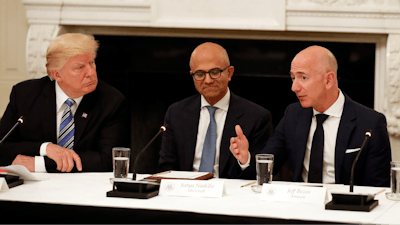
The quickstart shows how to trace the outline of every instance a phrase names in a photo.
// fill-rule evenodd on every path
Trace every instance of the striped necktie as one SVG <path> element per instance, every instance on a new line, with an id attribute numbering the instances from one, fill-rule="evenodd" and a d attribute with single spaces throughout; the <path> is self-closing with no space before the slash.
<path id="1" fill-rule="evenodd" d="M 65 101 L 66 107 L 63 113 L 60 126 L 60 130 L 58 140 L 58 145 L 59 145 L 65 148 L 72 149 L 73 149 L 74 143 L 74 135 L 75 129 L 74 118 L 71 110 L 71 106 L 76 102 L 72 99 L 70 98 Z"/>
<path id="2" fill-rule="evenodd" d="M 202 153 L 201 163 L 199 169 L 200 172 L 206 172 L 213 173 L 213 169 L 215 156 L 216 146 L 216 122 L 214 117 L 216 108 L 217 107 L 207 106 L 207 108 L 210 114 L 210 122 L 207 131 L 206 136 L 204 141 L 204 145 Z"/>

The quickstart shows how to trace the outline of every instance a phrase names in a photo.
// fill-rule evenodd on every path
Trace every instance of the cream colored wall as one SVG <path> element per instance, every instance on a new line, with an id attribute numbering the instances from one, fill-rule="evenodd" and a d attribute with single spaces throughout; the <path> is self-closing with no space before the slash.
<path id="1" fill-rule="evenodd" d="M 21 0 L 0 0 L 0 118 L 3 114 L 9 101 L 9 95 L 14 84 L 27 79 L 26 61 L 25 57 L 26 41 L 27 34 L 29 27 L 26 16 L 26 12 Z M 391 143 L 393 160 L 400 161 L 400 138 L 392 137 L 390 139 Z"/>
<path id="2" fill-rule="evenodd" d="M 29 26 L 27 21 L 25 8 L 20 0 L 1 0 L 0 3 L 0 116 L 2 116 L 6 108 L 9 101 L 9 95 L 14 84 L 27 79 L 26 63 L 25 54 L 26 39 Z"/>
<path id="3" fill-rule="evenodd" d="M 400 161 L 400 138 L 392 137 L 390 137 L 391 148 L 392 152 L 392 160 L 395 161 Z"/>

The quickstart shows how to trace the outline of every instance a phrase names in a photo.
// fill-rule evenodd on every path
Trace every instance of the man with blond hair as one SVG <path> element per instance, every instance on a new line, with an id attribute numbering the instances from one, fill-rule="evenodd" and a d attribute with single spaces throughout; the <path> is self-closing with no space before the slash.
<path id="1" fill-rule="evenodd" d="M 165 123 L 169 126 L 162 138 L 158 171 L 172 170 L 189 171 L 196 171 L 213 173 L 215 177 L 229 178 L 229 171 L 233 168 L 247 168 L 248 162 L 239 163 L 232 155 L 229 150 L 229 139 L 235 135 L 235 125 L 239 124 L 243 127 L 243 131 L 251 141 L 249 152 L 252 156 L 260 150 L 272 133 L 272 120 L 271 113 L 264 108 L 234 94 L 229 90 L 228 85 L 232 78 L 235 69 L 231 64 L 226 50 L 218 44 L 207 42 L 195 48 L 190 59 L 190 72 L 196 89 L 199 93 L 171 105 L 166 113 Z M 245 175 L 239 178 L 247 178 Z"/>
<path id="2" fill-rule="evenodd" d="M 354 185 L 389 187 L 390 177 L 391 148 L 387 131 L 385 116 L 354 101 L 339 89 L 337 78 L 338 65 L 335 56 L 327 49 L 320 46 L 310 46 L 297 54 L 292 61 L 290 73 L 292 81 L 292 90 L 298 97 L 300 103 L 294 103 L 288 106 L 283 117 L 277 127 L 275 132 L 261 152 L 274 154 L 274 173 L 278 172 L 288 159 L 293 169 L 293 181 L 303 182 L 349 184 L 353 162 L 359 152 L 367 130 L 372 130 L 372 135 L 361 152 L 354 171 Z M 236 129 L 237 137 L 231 139 L 230 149 L 237 159 L 244 162 L 248 157 L 247 151 L 249 142 L 238 125 Z M 255 171 L 248 168 L 245 172 L 252 172 L 255 180 Z M 243 171 L 236 171 L 238 175 Z"/>
<path id="3" fill-rule="evenodd" d="M 33 172 L 41 172 L 112 171 L 112 147 L 126 145 L 128 125 L 126 121 L 128 109 L 126 99 L 119 91 L 97 78 L 95 59 L 99 43 L 92 36 L 74 33 L 68 33 L 57 37 L 50 43 L 46 55 L 48 76 L 38 79 L 28 80 L 15 85 L 12 90 L 9 103 L 3 117 L 0 122 L 0 137 L 4 136 L 10 129 L 20 116 L 24 116 L 24 123 L 17 127 L 0 148 L 0 165 L 23 165 Z"/>

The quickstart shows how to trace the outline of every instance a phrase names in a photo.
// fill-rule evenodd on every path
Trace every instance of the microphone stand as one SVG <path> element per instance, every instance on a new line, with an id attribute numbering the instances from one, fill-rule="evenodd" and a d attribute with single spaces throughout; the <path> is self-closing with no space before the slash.
<path id="1" fill-rule="evenodd" d="M 357 194 L 353 192 L 354 188 L 354 174 L 355 166 L 362 151 L 372 134 L 372 130 L 367 130 L 365 134 L 365 138 L 360 149 L 355 158 L 352 165 L 351 172 L 350 180 L 349 185 L 350 183 L 350 189 L 348 194 L 342 193 L 332 193 L 332 201 L 325 205 L 325 209 L 342 210 L 359 211 L 363 211 L 368 212 L 375 208 L 378 204 L 378 200 L 374 200 L 375 194 Z"/>
<path id="2" fill-rule="evenodd" d="M 350 183 L 350 192 L 353 192 L 354 186 L 354 174 L 355 166 L 362 151 L 366 143 L 371 136 L 372 135 L 371 130 L 367 130 L 367 132 L 365 134 L 365 138 L 363 143 L 360 149 L 360 150 L 357 155 L 353 162 L 351 170 Z"/>
<path id="3" fill-rule="evenodd" d="M 147 199 L 158 195 L 160 184 L 156 182 L 152 181 L 136 181 L 136 167 L 138 160 L 141 155 L 153 142 L 159 135 L 161 133 L 166 131 L 166 125 L 161 126 L 159 131 L 150 141 L 139 153 L 136 158 L 135 162 L 133 166 L 133 180 L 113 180 L 113 190 L 108 192 L 107 193 L 107 197 L 123 197 L 132 198 Z"/>
<path id="4" fill-rule="evenodd" d="M 23 179 L 19 179 L 19 176 L 15 175 L 7 174 L 0 174 L 0 177 L 4 177 L 6 181 L 9 188 L 11 188 L 20 185 L 24 183 L 24 181 Z M 24 118 L 22 115 L 17 121 L 16 123 L 2 139 L 0 142 L 0 144 L 1 146 L 4 142 L 12 132 L 16 129 L 18 125 L 23 123 L 24 122 Z"/>
<path id="5" fill-rule="evenodd" d="M 140 156 L 153 142 L 159 135 L 161 133 L 165 132 L 166 130 L 167 125 L 162 125 L 164 126 L 161 126 L 159 131 L 158 132 L 150 141 L 139 153 L 136 158 L 133 166 L 133 175 L 132 180 L 136 180 L 136 167 L 138 160 Z"/>
<path id="6" fill-rule="evenodd" d="M 22 115 L 17 121 L 17 122 L 10 130 L 3 138 L 0 142 L 0 145 L 4 144 L 3 143 L 8 137 L 16 128 L 18 125 L 23 123 L 24 122 L 24 118 Z"/>

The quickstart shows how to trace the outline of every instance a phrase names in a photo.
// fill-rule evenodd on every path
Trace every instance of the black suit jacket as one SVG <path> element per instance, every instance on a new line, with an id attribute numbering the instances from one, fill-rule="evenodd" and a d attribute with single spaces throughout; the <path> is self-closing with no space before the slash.
<path id="1" fill-rule="evenodd" d="M 104 82 L 99 80 L 97 88 L 91 93 L 84 96 L 74 116 L 75 124 L 75 131 L 74 150 L 80 157 L 82 161 L 83 172 L 100 171 L 112 171 L 112 147 L 121 146 L 125 146 L 130 142 L 127 142 L 129 122 L 126 121 L 128 117 L 127 113 L 128 109 L 125 97 L 117 90 Z M 16 156 L 19 154 L 30 156 L 38 156 L 41 143 L 48 142 L 57 143 L 56 130 L 56 106 L 55 81 L 51 81 L 48 77 L 42 77 L 44 78 L 25 81 L 14 86 L 11 93 L 9 103 L 3 117 L 0 122 L 0 137 L 4 136 L 16 122 L 20 116 L 24 116 L 25 120 L 23 124 L 19 125 L 0 148 L 0 165 L 10 165 Z M 57 172 L 55 162 L 47 157 L 44 158 L 47 172 Z M 82 117 L 83 113 L 87 114 L 86 118 Z M 77 171 L 75 166 L 73 171 Z"/>
<path id="2" fill-rule="evenodd" d="M 372 129 L 372 135 L 361 153 L 355 168 L 354 177 L 354 183 L 355 185 L 388 187 L 390 182 L 390 171 L 391 151 L 385 116 L 352 100 L 345 94 L 345 102 L 343 111 L 338 130 L 335 151 L 335 183 L 340 184 L 349 184 L 352 164 L 358 152 L 346 153 L 346 149 L 353 149 L 360 148 L 365 138 L 365 133 L 368 129 Z M 262 153 L 270 153 L 274 154 L 274 173 L 278 172 L 285 162 L 289 159 L 293 170 L 293 181 L 302 182 L 303 163 L 309 131 L 313 114 L 312 108 L 303 108 L 300 103 L 293 103 L 287 107 L 284 115 L 277 127 L 275 132 L 268 142 Z M 256 171 L 252 171 L 254 179 Z"/>
<path id="3" fill-rule="evenodd" d="M 173 104 L 168 109 L 165 118 L 165 122 L 168 126 L 162 138 L 158 171 L 174 170 L 187 171 L 192 171 L 196 144 L 201 105 L 201 95 L 198 94 Z M 244 133 L 251 143 L 250 150 L 252 157 L 261 150 L 272 133 L 272 118 L 270 112 L 262 107 L 231 93 L 230 103 L 223 131 L 223 135 L 221 140 L 219 166 L 219 177 L 224 178 L 229 178 L 228 174 L 229 170 L 233 167 L 240 169 L 239 164 L 229 150 L 231 137 L 236 137 L 235 126 L 240 124 Z"/>

